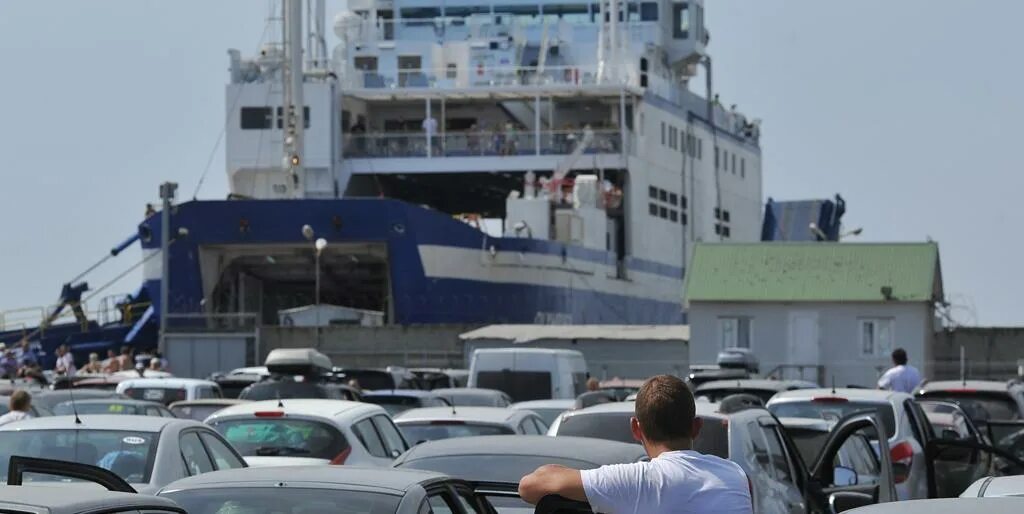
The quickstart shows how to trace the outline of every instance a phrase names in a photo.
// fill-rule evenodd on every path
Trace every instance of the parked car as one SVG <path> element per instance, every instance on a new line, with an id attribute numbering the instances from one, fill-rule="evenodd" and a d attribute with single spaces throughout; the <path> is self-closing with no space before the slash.
<path id="1" fill-rule="evenodd" d="M 767 407 L 777 417 L 797 417 L 836 420 L 857 411 L 871 411 L 877 414 L 886 431 L 899 499 L 928 498 L 928 492 L 924 447 L 934 437 L 931 426 L 925 413 L 909 394 L 882 390 L 842 388 L 838 389 L 820 388 L 816 389 L 803 389 L 778 393 L 768 402 Z"/>
<path id="2" fill-rule="evenodd" d="M 840 449 L 861 430 L 871 428 L 877 421 L 863 418 L 841 423 L 826 436 L 814 460 L 804 460 L 801 453 L 774 416 L 762 407 L 747 407 L 734 412 L 721 412 L 719 404 L 698 403 L 696 413 L 703 421 L 703 428 L 693 444 L 694 450 L 737 462 L 750 478 L 756 512 L 783 513 L 824 508 L 828 503 L 830 494 L 838 492 L 869 492 L 876 498 L 892 498 L 892 472 L 888 461 L 883 461 L 872 476 L 881 478 L 872 482 L 856 480 L 855 469 L 845 469 L 838 475 L 834 468 Z M 548 432 L 558 440 L 566 436 L 601 438 L 627 443 L 636 443 L 631 432 L 629 419 L 634 415 L 634 404 L 630 402 L 617 402 L 564 413 Z"/>
<path id="3" fill-rule="evenodd" d="M 390 466 L 395 457 L 406 451 L 409 446 L 385 410 L 378 405 L 346 401 L 313 399 L 251 402 L 228 407 L 212 415 L 206 422 L 225 437 L 246 459 L 251 465 L 261 466 L 317 464 Z"/>
<path id="4" fill-rule="evenodd" d="M 100 399 L 119 398 L 123 399 L 128 397 L 113 390 L 95 389 L 76 389 L 74 390 L 64 389 L 62 390 L 50 390 L 30 391 L 32 397 L 31 401 L 34 408 L 38 409 L 44 414 L 52 414 L 52 410 L 59 404 L 68 401 L 73 397 L 77 401 L 89 399 Z M 4 408 L 8 406 L 4 401 Z"/>
<path id="5" fill-rule="evenodd" d="M 495 510 L 484 496 L 475 492 L 471 484 L 442 474 L 423 471 L 351 467 L 302 466 L 285 468 L 253 468 L 212 473 L 199 480 L 189 478 L 170 484 L 159 493 L 160 497 L 172 500 L 192 514 L 223 514 L 229 512 L 252 514 L 276 514 L 288 512 L 403 514 L 436 513 L 491 513 Z"/>
<path id="6" fill-rule="evenodd" d="M 532 411 L 540 416 L 546 425 L 550 426 L 557 418 L 562 413 L 574 408 L 575 400 L 571 399 L 556 399 L 552 400 L 535 400 L 515 403 L 510 407 L 515 409 Z"/>
<path id="7" fill-rule="evenodd" d="M 100 467 L 112 471 L 139 491 L 152 494 L 168 483 L 178 479 L 215 470 L 245 467 L 245 462 L 235 449 L 210 427 L 191 420 L 150 416 L 82 415 L 78 424 L 73 416 L 55 416 L 25 420 L 0 427 L 0 472 L 6 474 L 8 470 L 7 461 L 14 455 L 69 461 Z"/>
<path id="8" fill-rule="evenodd" d="M 991 476 L 979 479 L 969 486 L 959 497 L 965 498 L 1020 497 L 1024 500 L 1024 475 L 1013 475 L 997 477 Z"/>
<path id="9" fill-rule="evenodd" d="M 877 483 L 881 475 L 881 463 L 871 444 L 871 439 L 865 433 L 855 433 L 841 446 L 836 457 L 836 465 L 855 471 L 858 484 L 868 484 Z M 805 463 L 815 461 L 822 450 L 830 435 L 835 422 L 809 418 L 778 418 Z"/>
<path id="10" fill-rule="evenodd" d="M 495 349 L 477 349 L 472 353 L 468 387 L 497 389 L 506 392 L 515 402 L 545 399 L 573 399 L 586 391 L 587 367 L 582 352 L 571 350 L 532 348 L 497 348 Z"/>
<path id="11" fill-rule="evenodd" d="M 275 377 L 252 384 L 241 391 L 238 396 L 238 400 L 255 401 L 286 399 L 328 399 L 354 401 L 360 401 L 362 397 L 358 391 L 346 385 L 326 382 L 296 382 L 293 377 Z"/>
<path id="12" fill-rule="evenodd" d="M 221 398 L 222 394 L 220 388 L 216 383 L 206 380 L 182 378 L 136 378 L 122 381 L 117 385 L 116 392 L 135 399 L 158 402 L 167 405 L 177 401 L 213 398 Z"/>
<path id="13" fill-rule="evenodd" d="M 1001 381 L 977 380 L 963 380 L 961 381 L 927 381 L 921 384 L 915 393 L 916 397 L 923 399 L 949 401 L 959 404 L 977 425 L 982 425 L 991 420 L 1024 420 L 1024 385 L 1019 380 Z"/>
<path id="14" fill-rule="evenodd" d="M 394 390 L 383 390 L 365 391 L 362 396 L 362 401 L 382 406 L 391 416 L 395 416 L 402 412 L 411 409 L 425 408 L 450 405 L 445 399 L 431 391 L 411 389 L 396 389 Z"/>
<path id="15" fill-rule="evenodd" d="M 610 394 L 618 401 L 624 401 L 629 396 L 638 392 L 645 380 L 639 379 L 628 379 L 615 378 L 607 380 L 603 380 L 599 382 L 599 390 Z"/>
<path id="16" fill-rule="evenodd" d="M 511 399 L 506 392 L 493 389 L 477 388 L 438 388 L 431 391 L 440 396 L 452 405 L 458 406 L 499 407 L 509 407 L 512 403 Z"/>
<path id="17" fill-rule="evenodd" d="M 468 381 L 469 371 L 465 369 L 441 368 L 410 368 L 409 370 L 416 378 L 421 389 L 430 390 L 441 388 L 453 388 L 466 387 Z"/>
<path id="18" fill-rule="evenodd" d="M 388 367 L 384 369 L 364 368 L 350 368 L 334 367 L 330 373 L 332 380 L 337 382 L 346 384 L 354 380 L 363 391 L 402 389 L 419 389 L 419 382 L 415 374 L 406 368 L 396 367 Z"/>
<path id="19" fill-rule="evenodd" d="M 176 417 L 171 411 L 159 403 L 139 400 L 114 398 L 104 399 L 93 399 L 79 400 L 76 397 L 75 401 L 67 401 L 56 405 L 53 410 L 53 415 L 72 415 L 76 413 L 79 415 L 92 414 L 128 415 Z"/>
<path id="20" fill-rule="evenodd" d="M 694 390 L 694 397 L 705 397 L 709 402 L 716 403 L 729 396 L 736 394 L 749 394 L 757 397 L 765 404 L 776 394 L 780 392 L 802 389 L 818 388 L 819 386 L 811 382 L 799 380 L 736 379 L 738 380 L 716 380 L 702 383 Z"/>
<path id="21" fill-rule="evenodd" d="M 459 479 L 485 482 L 516 483 L 525 475 L 546 464 L 557 464 L 577 469 L 591 469 L 607 464 L 631 463 L 646 459 L 647 455 L 640 445 L 588 438 L 556 438 L 541 436 L 500 435 L 454 438 L 427 442 L 414 447 L 397 459 L 394 465 L 400 469 L 414 469 L 436 471 Z M 534 509 L 516 497 L 506 498 L 493 498 L 492 503 L 499 509 L 524 509 L 528 513 Z"/>
<path id="22" fill-rule="evenodd" d="M 213 414 L 224 408 L 235 405 L 248 403 L 248 400 L 243 400 L 224 398 L 219 399 L 207 399 L 175 402 L 169 405 L 168 409 L 177 417 L 185 419 L 191 419 L 202 422 Z"/>
<path id="23" fill-rule="evenodd" d="M 225 398 L 238 398 L 242 391 L 247 387 L 269 377 L 270 373 L 266 366 L 237 368 L 227 373 L 216 373 L 210 376 L 209 380 L 217 383 L 220 387 Z"/>
<path id="24" fill-rule="evenodd" d="M 30 411 L 32 417 L 38 417 L 52 415 L 52 412 L 36 404 L 34 394 L 33 396 Z M 7 414 L 10 410 L 10 396 L 0 396 L 0 415 Z"/>
<path id="25" fill-rule="evenodd" d="M 398 415 L 394 420 L 407 440 L 415 444 L 422 442 L 457 437 L 510 434 L 533 435 L 544 435 L 548 427 L 538 415 L 530 411 L 495 407 L 435 407 L 408 410 Z"/>
<path id="26" fill-rule="evenodd" d="M 981 499 L 959 498 L 951 498 L 947 499 L 937 499 L 919 500 L 873 505 L 846 511 L 850 514 L 960 514 L 966 512 L 983 512 L 987 514 L 1015 514 L 1024 511 L 1024 498 L 991 498 Z"/>

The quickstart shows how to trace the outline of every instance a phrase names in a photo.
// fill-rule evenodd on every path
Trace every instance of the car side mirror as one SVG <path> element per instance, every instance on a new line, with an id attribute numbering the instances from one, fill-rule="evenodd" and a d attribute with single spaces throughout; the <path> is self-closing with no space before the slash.
<path id="1" fill-rule="evenodd" d="M 873 496 L 865 493 L 849 491 L 841 491 L 830 494 L 829 498 L 829 504 L 830 510 L 833 514 L 837 514 L 849 510 L 874 504 L 875 500 Z"/>
<path id="2" fill-rule="evenodd" d="M 957 431 L 949 429 L 943 429 L 941 432 L 941 438 L 945 440 L 960 440 L 961 438 L 960 434 Z"/>
<path id="3" fill-rule="evenodd" d="M 857 472 L 850 468 L 843 466 L 836 466 L 833 471 L 833 485 L 841 487 L 844 486 L 852 486 L 858 484 L 859 478 Z"/>

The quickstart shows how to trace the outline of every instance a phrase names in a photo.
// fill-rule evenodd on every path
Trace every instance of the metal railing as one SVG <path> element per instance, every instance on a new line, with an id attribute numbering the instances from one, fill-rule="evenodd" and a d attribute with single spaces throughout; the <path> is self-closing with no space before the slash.
<path id="1" fill-rule="evenodd" d="M 537 132 L 524 130 L 473 130 L 438 134 L 429 138 L 422 132 L 397 132 L 358 134 L 346 134 L 345 156 L 361 158 L 429 157 L 507 156 L 530 155 L 561 155 L 571 153 L 582 136 L 582 131 L 562 130 L 546 130 Z M 620 129 L 594 129 L 594 138 L 583 154 L 618 154 L 623 150 Z"/>
<path id="2" fill-rule="evenodd" d="M 131 323 L 136 320 L 134 313 L 149 307 L 150 302 L 143 302 L 131 304 L 117 302 L 115 297 L 102 298 L 97 307 L 90 307 L 87 302 L 67 304 L 58 316 L 51 321 L 50 326 L 76 322 L 73 307 L 81 306 L 87 320 L 96 322 L 102 325 L 113 323 Z M 38 328 L 38 335 L 43 336 L 48 328 L 43 324 L 59 305 L 51 305 L 14 309 L 0 312 L 0 332 L 21 330 L 27 334 Z M 83 325 L 82 330 L 89 328 Z"/>
<path id="3" fill-rule="evenodd" d="M 638 74 L 617 69 L 608 69 L 603 71 L 597 66 L 547 66 L 542 68 L 537 66 L 486 66 L 480 65 L 469 69 L 417 68 L 390 70 L 357 70 L 346 72 L 341 81 L 343 89 L 399 89 L 422 88 L 464 89 L 479 88 L 549 86 L 579 88 L 597 85 L 638 85 Z"/>

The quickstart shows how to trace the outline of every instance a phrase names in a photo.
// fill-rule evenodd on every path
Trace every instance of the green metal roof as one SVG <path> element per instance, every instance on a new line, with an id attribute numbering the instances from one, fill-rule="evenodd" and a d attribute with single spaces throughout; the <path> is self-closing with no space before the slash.
<path id="1" fill-rule="evenodd" d="M 697 243 L 687 275 L 687 301 L 886 301 L 881 288 L 887 286 L 893 288 L 889 301 L 920 302 L 942 298 L 942 286 L 937 243 Z"/>

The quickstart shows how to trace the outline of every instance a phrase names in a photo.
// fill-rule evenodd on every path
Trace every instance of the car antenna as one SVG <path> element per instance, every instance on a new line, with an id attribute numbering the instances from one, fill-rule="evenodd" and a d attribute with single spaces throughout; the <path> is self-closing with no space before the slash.
<path id="1" fill-rule="evenodd" d="M 835 381 L 835 377 L 833 373 L 832 377 L 832 381 L 831 394 L 836 394 Z"/>
<path id="2" fill-rule="evenodd" d="M 69 391 L 69 397 L 74 417 L 74 421 L 75 425 L 81 425 L 82 423 L 77 411 L 77 407 L 74 398 L 73 392 L 74 386 L 73 382 L 70 377 L 68 377 Z M 76 445 L 77 448 L 77 442 Z"/>
<path id="3" fill-rule="evenodd" d="M 277 396 L 277 407 L 280 408 L 284 408 L 284 407 L 279 391 L 276 396 Z"/>

